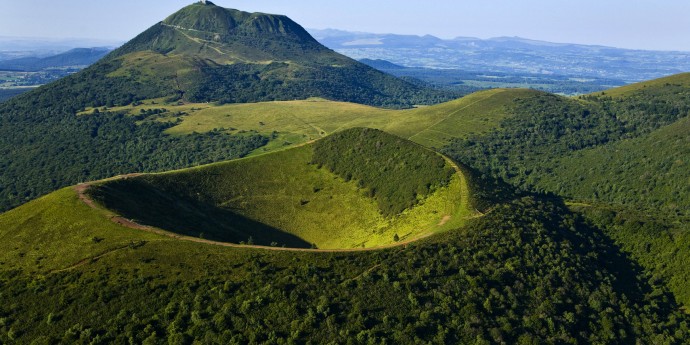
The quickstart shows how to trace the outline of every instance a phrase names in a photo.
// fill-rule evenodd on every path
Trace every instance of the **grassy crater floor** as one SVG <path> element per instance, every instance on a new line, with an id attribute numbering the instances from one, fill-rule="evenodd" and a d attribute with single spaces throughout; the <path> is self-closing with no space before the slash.
<path id="1" fill-rule="evenodd" d="M 338 249 L 372 248 L 411 240 L 441 231 L 457 228 L 472 214 L 468 205 L 468 190 L 464 175 L 448 160 L 445 167 L 456 169 L 447 184 L 436 189 L 429 195 L 418 200 L 416 205 L 392 216 L 383 216 L 375 201 L 357 180 L 347 181 L 326 169 L 312 164 L 314 149 L 311 144 L 279 152 L 173 172 L 114 179 L 93 184 L 86 193 L 100 205 L 139 224 L 150 226 L 182 235 L 230 243 L 299 248 Z"/>

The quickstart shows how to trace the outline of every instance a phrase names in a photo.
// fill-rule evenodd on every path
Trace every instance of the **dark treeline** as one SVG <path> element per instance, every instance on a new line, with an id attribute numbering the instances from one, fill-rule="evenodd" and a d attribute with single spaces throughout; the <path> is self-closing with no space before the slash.
<path id="1" fill-rule="evenodd" d="M 122 54 L 127 51 L 117 50 L 99 62 L 80 72 L 0 104 L 0 212 L 60 187 L 83 181 L 134 171 L 155 171 L 180 168 L 197 164 L 240 157 L 264 144 L 265 140 L 256 136 L 231 137 L 214 133 L 172 138 L 163 134 L 164 124 L 146 123 L 135 126 L 134 118 L 98 114 L 90 117 L 76 115 L 88 107 L 108 107 L 129 105 L 145 99 L 165 97 L 169 100 L 217 101 L 221 103 L 302 99 L 317 97 L 397 108 L 411 107 L 415 104 L 429 104 L 451 99 L 455 95 L 413 85 L 376 71 L 364 65 L 352 63 L 342 68 L 325 66 L 293 69 L 285 64 L 253 65 L 239 64 L 224 66 L 198 60 L 176 61 L 183 67 L 194 66 L 193 70 L 182 82 L 176 77 L 163 74 L 148 74 L 135 66 L 123 66 Z M 289 79 L 285 74 L 295 73 Z"/>
<path id="2" fill-rule="evenodd" d="M 628 207 L 597 204 L 595 207 L 577 207 L 578 211 L 583 213 L 596 226 L 602 228 L 610 236 L 621 243 L 624 250 L 631 253 L 635 260 L 648 269 L 650 280 L 658 284 L 666 284 L 675 295 L 677 300 L 687 306 L 690 301 L 690 291 L 687 287 L 687 283 L 690 279 L 689 260 L 687 249 L 690 244 L 690 219 L 686 218 L 667 217 L 659 214 L 650 215 Z"/>
<path id="3" fill-rule="evenodd" d="M 20 95 L 26 92 L 30 91 L 30 89 L 22 88 L 18 88 L 14 89 L 0 89 L 0 103 L 8 100 L 13 97 Z"/>
<path id="4" fill-rule="evenodd" d="M 447 91 L 434 90 L 423 84 L 417 85 L 388 76 L 363 65 L 354 64 L 338 67 L 322 66 L 301 68 L 294 70 L 286 63 L 275 62 L 268 65 L 248 64 L 235 64 L 226 66 L 206 65 L 202 66 L 202 80 L 189 90 L 186 96 L 191 101 L 198 102 L 217 101 L 221 103 L 243 103 L 265 101 L 305 99 L 305 95 L 337 101 L 344 101 L 390 108 L 409 108 L 419 104 L 435 104 L 458 98 L 460 94 Z"/>

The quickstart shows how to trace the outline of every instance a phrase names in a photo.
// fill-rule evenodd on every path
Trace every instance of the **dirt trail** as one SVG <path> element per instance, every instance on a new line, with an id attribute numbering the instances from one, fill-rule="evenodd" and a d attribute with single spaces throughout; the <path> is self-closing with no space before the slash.
<path id="1" fill-rule="evenodd" d="M 85 193 L 93 182 L 88 182 L 84 183 L 81 183 L 75 186 L 74 187 L 80 200 L 86 204 L 90 207 L 94 209 L 98 209 L 99 208 L 92 199 L 89 198 Z M 120 179 L 127 179 L 132 177 L 136 177 L 142 175 L 141 173 L 130 173 L 132 174 L 121 175 L 117 175 L 117 176 L 101 180 L 95 182 L 102 182 L 115 180 Z"/>
<path id="2" fill-rule="evenodd" d="M 451 215 L 445 215 L 437 225 L 439 226 L 443 226 L 444 225 L 451 219 Z"/>
<path id="3" fill-rule="evenodd" d="M 80 200 L 90 207 L 94 209 L 96 209 L 97 208 L 95 204 L 92 199 L 91 199 L 85 195 L 86 190 L 88 189 L 90 185 L 86 183 L 83 183 L 79 184 L 74 187 Z"/>

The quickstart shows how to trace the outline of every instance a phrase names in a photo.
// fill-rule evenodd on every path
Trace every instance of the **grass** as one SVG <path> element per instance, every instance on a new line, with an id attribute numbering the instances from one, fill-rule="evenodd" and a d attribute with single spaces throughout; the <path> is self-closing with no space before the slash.
<path id="1" fill-rule="evenodd" d="M 109 77 L 132 77 L 134 72 L 138 76 L 161 78 L 161 76 L 177 76 L 193 71 L 193 66 L 189 61 L 182 57 L 176 56 L 171 57 L 149 51 L 143 51 L 129 54 L 121 58 L 123 62 L 122 66 L 115 71 L 107 75 Z"/>
<path id="2" fill-rule="evenodd" d="M 460 227 L 472 213 L 469 209 L 466 180 L 460 173 L 454 175 L 448 186 L 440 188 L 416 206 L 393 217 L 382 216 L 375 201 L 353 181 L 347 182 L 323 168 L 319 169 L 311 163 L 314 149 L 308 145 L 275 153 L 167 173 L 146 175 L 102 184 L 93 191 L 94 197 L 108 207 L 117 211 L 127 218 L 133 218 L 142 223 L 188 235 L 236 243 L 249 241 L 250 236 L 254 244 L 306 247 L 313 243 L 320 249 L 367 248 L 393 244 L 397 233 L 398 240 L 407 240 L 424 235 Z M 302 239 L 275 238 L 281 231 Z"/>
<path id="3" fill-rule="evenodd" d="M 686 89 L 690 83 L 690 73 L 680 73 L 682 74 L 677 74 L 667 77 L 631 84 L 629 85 L 591 94 L 595 96 L 609 96 L 613 98 L 623 98 L 637 92 L 644 91 L 648 88 L 650 89 L 659 89 L 663 91 L 664 87 L 673 85 L 682 86 Z"/>
<path id="4" fill-rule="evenodd" d="M 543 319 L 552 319 L 559 334 L 551 335 L 546 327 L 529 340 L 535 343 L 548 343 L 550 339 L 563 338 L 573 343 L 606 342 L 603 337 L 630 334 L 621 342 L 655 343 L 647 333 L 675 334 L 677 344 L 687 339 L 686 320 L 674 310 L 676 306 L 662 291 L 648 294 L 649 282 L 642 274 L 632 276 L 628 264 L 606 259 L 621 255 L 616 247 L 599 240 L 599 234 L 584 227 L 571 216 L 559 222 L 553 206 L 523 202 L 502 206 L 460 231 L 448 232 L 403 248 L 352 253 L 307 253 L 228 248 L 167 239 L 113 252 L 94 262 L 57 274 L 35 275 L 1 271 L 0 318 L 3 327 L 0 337 L 2 343 L 125 343 L 202 342 L 207 343 L 258 342 L 293 343 L 345 343 L 363 334 L 377 344 L 392 339 L 397 343 L 454 343 L 497 342 L 517 343 Z M 614 331 L 604 332 L 598 321 L 602 314 L 616 322 Z M 515 330 L 491 332 L 499 322 L 518 325 Z M 421 320 L 438 332 L 419 333 L 415 327 Z M 564 312 L 584 322 L 574 324 L 563 316 Z M 495 287 L 507 284 L 506 292 Z M 585 242 L 574 242 L 582 235 Z"/>
<path id="5" fill-rule="evenodd" d="M 314 99 L 298 101 L 221 105 L 205 104 L 166 104 L 164 99 L 148 100 L 137 106 L 113 107 L 111 111 L 126 111 L 136 116 L 143 109 L 164 108 L 170 112 L 157 117 L 156 121 L 172 121 L 178 117 L 172 115 L 182 111 L 181 122 L 168 131 L 173 135 L 210 131 L 217 127 L 233 132 L 255 130 L 265 134 L 277 132 L 274 138 L 265 148 L 255 152 L 258 159 L 250 164 L 264 174 L 286 183 L 287 175 L 279 176 L 270 158 L 260 158 L 262 153 L 283 150 L 346 128 L 365 126 L 381 129 L 429 146 L 440 146 L 447 141 L 449 136 L 464 137 L 474 133 L 486 132 L 496 127 L 503 118 L 510 116 L 504 109 L 517 97 L 528 97 L 536 91 L 510 89 L 479 92 L 455 101 L 433 106 L 407 110 L 387 110 L 355 104 Z M 389 243 L 396 233 L 402 240 L 423 233 L 446 230 L 458 226 L 458 221 L 471 213 L 460 195 L 456 190 L 466 189 L 464 177 L 457 175 L 446 190 L 440 190 L 415 209 L 403 214 L 397 220 L 385 220 L 378 215 L 373 201 L 358 194 L 355 184 L 336 180 L 322 171 L 308 171 L 309 166 L 302 166 L 300 172 L 312 174 L 312 181 L 330 182 L 334 191 L 342 191 L 337 198 L 349 218 L 323 219 L 323 210 L 333 206 L 311 201 L 303 208 L 294 203 L 285 211 L 278 208 L 284 203 L 270 199 L 277 194 L 262 190 L 245 197 L 244 202 L 262 209 L 263 213 L 273 210 L 275 214 L 284 211 L 280 216 L 268 217 L 278 228 L 291 224 L 293 231 L 321 248 L 370 247 Z M 3 243 L 21 243 L 15 247 L 2 248 L 2 262 L 10 262 L 11 257 L 18 258 L 19 265 L 36 269 L 53 269 L 119 246 L 132 239 L 155 236 L 125 229 L 100 217 L 95 217 L 96 213 L 81 203 L 69 189 L 63 189 L 0 216 L 0 227 L 7 230 L 1 234 Z M 352 219 L 358 230 L 346 239 L 333 240 L 327 233 L 320 232 L 319 226 L 347 223 L 344 219 Z M 301 229 L 300 222 L 290 219 L 290 212 L 298 212 L 306 220 L 314 221 L 309 229 Z M 45 239 L 33 242 L 33 233 L 22 232 L 27 226 L 33 227 Z M 310 150 L 305 148 L 288 154 L 298 154 L 306 161 Z M 284 194 L 283 200 L 301 201 L 297 194 Z M 444 215 L 453 215 L 450 221 L 439 227 Z M 301 182 L 304 193 L 315 187 Z M 60 240 L 53 248 L 51 243 L 67 235 L 67 241 Z M 297 164 L 283 157 L 281 164 Z M 105 242 L 93 243 L 93 238 L 106 238 Z M 68 229 L 65 233 L 55 234 L 54 229 Z M 434 217 L 424 218 L 423 214 L 434 214 Z M 334 231 L 345 232 L 346 226 Z M 258 217 L 247 210 L 247 216 Z M 87 109 L 81 114 L 87 114 L 94 109 Z M 32 243 L 42 243 L 39 248 Z M 456 206 L 459 198 L 462 205 Z"/>
<path id="6" fill-rule="evenodd" d="M 325 168 L 348 181 L 356 180 L 359 186 L 364 189 L 368 195 L 376 200 L 382 214 L 388 216 L 395 215 L 413 206 L 440 187 L 448 184 L 452 175 L 456 173 L 441 156 L 431 150 L 424 149 L 416 143 L 391 135 L 379 130 L 364 128 L 352 128 L 331 135 L 312 144 L 314 148 L 313 163 Z"/>
<path id="7" fill-rule="evenodd" d="M 431 124 L 427 126 L 410 126 L 404 121 L 398 122 L 391 132 L 397 134 L 396 131 L 404 133 L 404 137 L 428 147 L 440 148 L 449 143 L 452 138 L 463 138 L 475 134 L 485 133 L 497 127 L 503 119 L 512 115 L 505 110 L 517 98 L 528 97 L 540 93 L 532 90 L 518 89 L 495 89 L 471 94 L 458 100 L 430 107 L 418 109 L 415 114 L 417 118 L 433 118 Z"/>
<path id="8" fill-rule="evenodd" d="M 428 147 L 443 147 L 453 138 L 462 138 L 474 134 L 481 134 L 496 128 L 503 119 L 510 116 L 506 109 L 516 98 L 525 98 L 538 93 L 537 91 L 520 89 L 495 89 L 475 93 L 454 101 L 432 106 L 406 110 L 389 110 L 351 103 L 329 101 L 320 99 L 242 104 L 215 105 L 206 103 L 194 104 L 165 104 L 163 99 L 145 101 L 138 106 L 116 107 L 110 111 L 124 111 L 133 115 L 139 114 L 141 110 L 159 108 L 168 110 L 167 116 L 159 116 L 156 121 L 175 121 L 179 118 L 181 122 L 166 132 L 172 135 L 182 135 L 194 132 L 202 133 L 218 129 L 228 132 L 254 131 L 274 137 L 270 144 L 261 149 L 258 153 L 268 152 L 320 138 L 337 131 L 355 127 L 366 127 L 379 129 L 419 143 Z M 93 109 L 87 109 L 82 114 L 89 114 Z M 186 114 L 178 116 L 181 111 Z"/>
<path id="9" fill-rule="evenodd" d="M 135 241 L 151 241 L 160 237 L 139 231 L 124 228 L 112 222 L 100 211 L 89 207 L 78 198 L 74 188 L 68 187 L 30 202 L 20 207 L 0 215 L 0 266 L 1 270 L 21 269 L 27 272 L 43 272 L 60 269 L 78 262 L 83 259 L 96 256 L 128 245 Z"/>

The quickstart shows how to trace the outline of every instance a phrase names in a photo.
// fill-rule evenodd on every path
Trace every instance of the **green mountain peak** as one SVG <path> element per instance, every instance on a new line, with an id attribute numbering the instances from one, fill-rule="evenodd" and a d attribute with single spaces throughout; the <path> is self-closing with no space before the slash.
<path id="1" fill-rule="evenodd" d="M 260 13 L 251 13 L 238 10 L 219 7 L 210 2 L 203 3 L 199 2 L 185 7 L 164 20 L 161 24 L 191 33 L 214 42 L 228 42 L 243 37 L 286 39 L 301 41 L 305 41 L 311 44 L 318 44 L 301 26 L 285 16 Z"/>
<path id="2" fill-rule="evenodd" d="M 410 83 L 386 74 L 331 50 L 319 43 L 301 26 L 286 16 L 261 13 L 253 13 L 220 7 L 208 2 L 198 2 L 185 7 L 153 26 L 110 54 L 104 62 L 110 63 L 107 77 L 123 77 L 122 83 L 147 86 L 150 91 L 144 98 L 176 97 L 193 102 L 243 103 L 250 102 L 304 99 L 314 97 L 379 106 L 410 107 L 419 103 L 420 97 L 427 99 L 452 97 Z M 113 99 L 110 103 L 123 104 L 122 99 Z M 124 104 L 129 104 L 132 99 L 126 98 Z M 142 92 L 129 92 L 138 95 Z"/>

